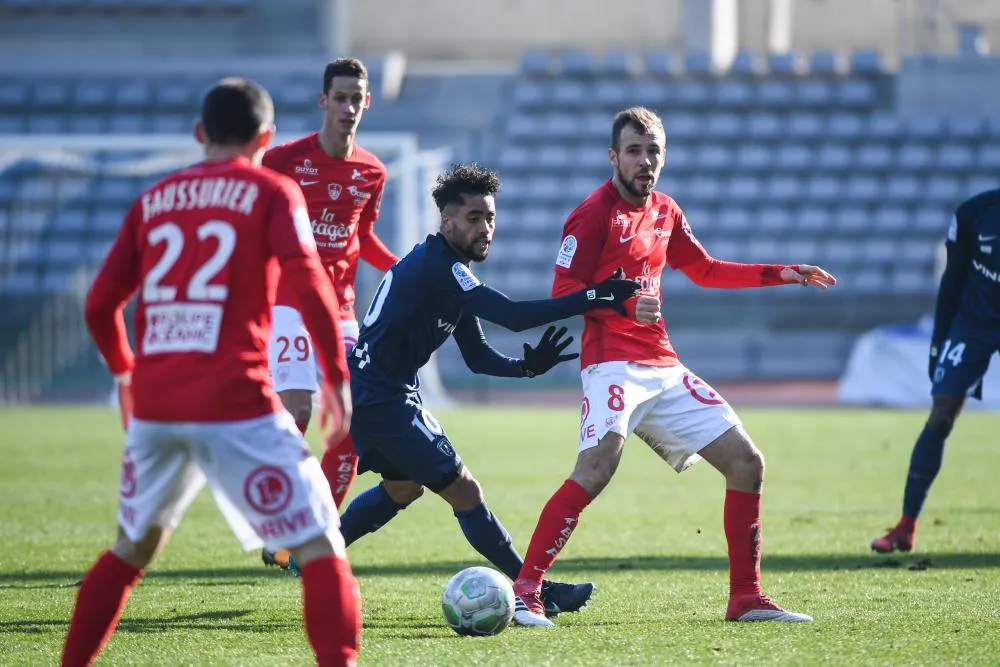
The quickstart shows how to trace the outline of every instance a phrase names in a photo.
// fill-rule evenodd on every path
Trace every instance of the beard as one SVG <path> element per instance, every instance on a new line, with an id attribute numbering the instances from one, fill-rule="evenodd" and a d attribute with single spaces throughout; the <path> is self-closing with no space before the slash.
<path id="1" fill-rule="evenodd" d="M 479 242 L 475 241 L 468 246 L 465 251 L 466 256 L 471 260 L 475 262 L 483 262 L 487 258 L 489 251 L 489 246 L 487 246 L 485 250 L 480 251 L 479 246 Z"/>
<path id="2" fill-rule="evenodd" d="M 651 179 L 648 184 L 639 184 L 636 179 L 627 180 L 619 167 L 616 171 L 618 180 L 629 194 L 638 198 L 643 198 L 648 196 L 655 189 L 656 180 L 654 176 L 650 173 Z"/>

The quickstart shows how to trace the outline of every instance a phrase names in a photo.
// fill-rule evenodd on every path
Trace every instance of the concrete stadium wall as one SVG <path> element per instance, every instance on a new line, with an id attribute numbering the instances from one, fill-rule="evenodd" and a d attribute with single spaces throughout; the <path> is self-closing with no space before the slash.
<path id="1" fill-rule="evenodd" d="M 349 14 L 354 52 L 380 52 L 398 48 L 412 58 L 515 59 L 522 50 L 534 47 L 562 48 L 583 46 L 599 52 L 611 47 L 626 47 L 638 50 L 658 48 L 682 49 L 682 0 L 540 0 L 473 1 L 467 0 L 361 0 L 351 3 Z M 901 46 L 912 45 L 915 37 L 911 29 L 901 29 L 905 15 L 926 2 L 922 0 L 792 0 L 792 49 L 805 52 L 817 49 L 878 49 L 894 61 Z M 956 24 L 963 22 L 980 23 L 994 51 L 1000 51 L 1000 0 L 942 0 L 941 25 L 932 43 L 936 51 L 953 52 L 956 46 Z M 767 48 L 768 0 L 739 0 L 740 46 L 762 52 Z"/>

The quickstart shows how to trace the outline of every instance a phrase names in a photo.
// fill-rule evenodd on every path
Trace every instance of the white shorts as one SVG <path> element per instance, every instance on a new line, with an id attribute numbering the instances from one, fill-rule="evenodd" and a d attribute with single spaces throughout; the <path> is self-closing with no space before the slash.
<path id="1" fill-rule="evenodd" d="M 245 421 L 208 423 L 153 422 L 133 419 L 129 425 L 122 462 L 118 522 L 130 540 L 139 541 L 153 525 L 173 530 L 207 481 L 222 512 L 245 549 L 295 547 L 325 533 L 330 537 L 339 556 L 344 556 L 344 546 L 339 531 L 339 517 L 319 462 L 310 452 L 290 414 L 284 411 Z"/>
<path id="2" fill-rule="evenodd" d="M 593 447 L 610 431 L 626 437 L 633 432 L 678 472 L 682 472 L 701 459 L 698 452 L 731 428 L 742 424 L 728 403 L 707 384 L 682 365 L 670 367 L 651 367 L 623 361 L 611 361 L 588 366 L 581 372 L 584 396 L 582 404 L 579 452 Z"/>
<path id="3" fill-rule="evenodd" d="M 269 365 L 276 392 L 298 389 L 316 392 L 318 388 L 318 380 L 321 376 L 318 370 L 312 341 L 299 312 L 294 308 L 286 306 L 274 306 L 272 312 L 273 335 L 269 345 Z M 340 320 L 340 325 L 345 347 L 345 355 L 349 353 L 357 341 L 359 330 L 358 322 L 351 320 Z"/>

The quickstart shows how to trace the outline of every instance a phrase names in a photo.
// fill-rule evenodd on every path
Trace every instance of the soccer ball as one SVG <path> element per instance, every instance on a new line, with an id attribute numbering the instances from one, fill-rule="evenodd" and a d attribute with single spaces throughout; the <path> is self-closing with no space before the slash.
<path id="1" fill-rule="evenodd" d="M 442 600 L 442 607 L 445 618 L 450 627 L 460 635 L 473 636 L 486 636 L 500 634 L 511 621 L 514 611 L 514 594 L 512 586 L 505 576 L 490 568 L 484 567 L 470 567 L 459 572 L 451 578 L 445 587 Z"/>

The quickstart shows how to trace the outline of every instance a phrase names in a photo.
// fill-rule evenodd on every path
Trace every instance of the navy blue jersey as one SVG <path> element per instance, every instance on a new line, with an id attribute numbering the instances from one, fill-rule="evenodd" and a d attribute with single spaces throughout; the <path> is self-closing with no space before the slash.
<path id="1" fill-rule="evenodd" d="M 938 295 L 933 341 L 936 346 L 944 340 L 955 317 L 959 312 L 966 327 L 1000 331 L 1000 189 L 985 192 L 969 199 L 958 208 L 947 234 L 947 264 Z"/>
<path id="2" fill-rule="evenodd" d="M 465 362 L 472 371 L 496 376 L 519 377 L 524 375 L 520 360 L 503 356 L 487 343 L 478 318 L 486 319 L 513 331 L 520 331 L 584 312 L 590 307 L 585 289 L 562 298 L 515 302 L 481 282 L 459 258 L 440 234 L 430 236 L 394 265 L 382 280 L 362 321 L 358 341 L 349 359 L 353 403 L 357 406 L 385 401 L 418 390 L 417 372 L 450 335 L 454 335 Z"/>

